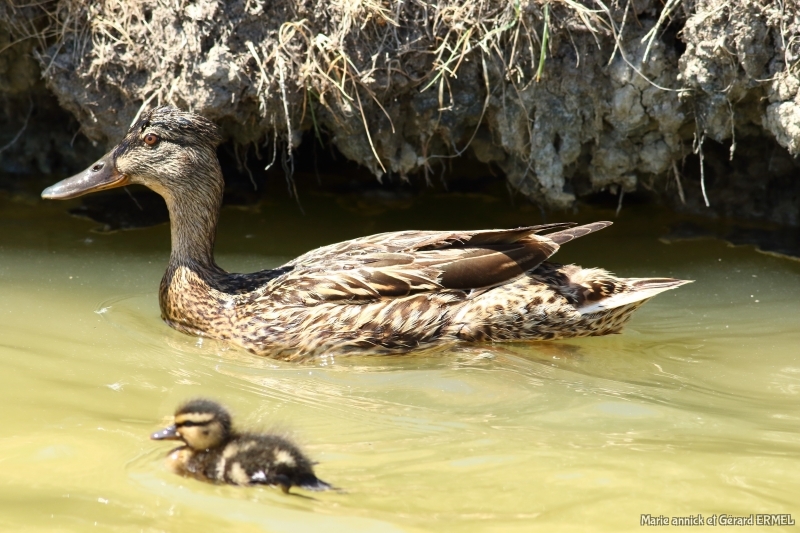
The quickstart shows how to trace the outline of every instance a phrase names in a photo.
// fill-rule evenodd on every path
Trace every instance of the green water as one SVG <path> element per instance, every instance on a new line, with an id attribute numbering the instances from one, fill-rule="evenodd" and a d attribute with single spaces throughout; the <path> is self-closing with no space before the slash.
<path id="1" fill-rule="evenodd" d="M 629 276 L 673 276 L 697 282 L 659 296 L 640 310 L 622 335 L 553 343 L 473 346 L 433 355 L 335 358 L 301 366 L 263 359 L 209 340 L 202 342 L 171 330 L 158 319 L 157 288 L 169 253 L 167 226 L 103 235 L 90 232 L 97 224 L 67 216 L 64 203 L 0 202 L 0 520 L 1 530 L 58 531 L 112 530 L 117 531 L 535 531 L 640 530 L 640 515 L 791 513 L 800 520 L 798 465 L 800 454 L 800 263 L 759 254 L 749 247 L 734 248 L 714 239 L 663 244 L 666 216 L 647 209 L 625 208 L 613 227 L 568 245 L 556 256 L 562 261 L 602 267 Z M 312 247 L 375 232 L 402 229 L 502 227 L 542 221 L 537 209 L 475 196 L 427 196 L 413 203 L 361 210 L 348 201 L 306 196 L 304 217 L 285 199 L 250 210 L 224 209 L 218 241 L 218 262 L 229 270 L 246 271 L 275 266 Z M 147 440 L 181 400 L 200 395 L 219 399 L 233 411 L 240 427 L 276 429 L 292 435 L 317 462 L 317 475 L 347 492 L 286 496 L 276 489 L 215 486 L 169 474 L 162 463 L 170 445 Z M 613 217 L 611 211 L 581 212 L 580 221 Z M 567 213 L 547 221 L 576 219 Z"/>

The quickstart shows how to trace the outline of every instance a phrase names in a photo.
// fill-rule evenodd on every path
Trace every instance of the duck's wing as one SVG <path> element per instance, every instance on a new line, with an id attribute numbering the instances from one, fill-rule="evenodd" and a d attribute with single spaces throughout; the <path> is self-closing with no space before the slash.
<path id="1" fill-rule="evenodd" d="M 300 300 L 304 305 L 323 302 L 362 302 L 390 297 L 400 297 L 423 292 L 449 290 L 467 291 L 492 287 L 508 282 L 535 268 L 558 250 L 560 245 L 548 235 L 537 235 L 546 230 L 562 230 L 552 234 L 563 242 L 589 232 L 576 232 L 571 222 L 511 229 L 455 232 L 410 231 L 380 234 L 332 245 L 312 251 L 286 265 L 294 268 L 281 279 L 281 291 L 287 297 Z"/>

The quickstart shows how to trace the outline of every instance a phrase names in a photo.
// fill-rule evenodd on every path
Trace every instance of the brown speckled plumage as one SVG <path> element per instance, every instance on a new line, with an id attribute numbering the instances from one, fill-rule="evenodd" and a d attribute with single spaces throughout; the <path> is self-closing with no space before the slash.
<path id="1" fill-rule="evenodd" d="M 213 260 L 214 238 L 224 184 L 214 150 L 219 139 L 212 123 L 200 116 L 164 106 L 144 115 L 112 153 L 114 167 L 128 182 L 144 184 L 164 196 L 171 215 L 172 253 L 159 293 L 163 319 L 171 326 L 186 333 L 229 341 L 256 353 L 293 361 L 320 355 L 359 352 L 380 354 L 401 353 L 453 342 L 546 340 L 617 333 L 637 307 L 656 294 L 688 282 L 669 278 L 618 278 L 601 269 L 583 269 L 574 265 L 560 265 L 545 261 L 565 243 L 612 224 L 604 221 L 577 227 L 567 223 L 500 230 L 470 231 L 408 231 L 380 234 L 326 246 L 307 253 L 277 269 L 248 274 L 227 274 Z M 143 140 L 149 132 L 159 136 L 157 145 L 149 146 Z"/>
<path id="2" fill-rule="evenodd" d="M 284 437 L 270 434 L 240 433 L 233 429 L 230 415 L 222 406 L 213 401 L 205 399 L 194 399 L 179 407 L 175 414 L 175 423 L 153 434 L 151 438 L 155 440 L 181 440 L 185 444 L 170 451 L 167 457 L 168 466 L 175 473 L 205 481 L 238 485 L 278 485 L 285 493 L 294 486 L 310 490 L 327 490 L 333 488 L 315 476 L 312 462 L 302 453 L 296 445 Z"/>

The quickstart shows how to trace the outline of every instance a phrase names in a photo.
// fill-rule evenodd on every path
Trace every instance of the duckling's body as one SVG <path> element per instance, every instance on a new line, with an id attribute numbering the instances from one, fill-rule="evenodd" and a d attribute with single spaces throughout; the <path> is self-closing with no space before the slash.
<path id="1" fill-rule="evenodd" d="M 231 427 L 230 416 L 224 408 L 215 402 L 201 399 L 191 401 L 179 408 L 175 415 L 175 424 L 152 435 L 153 440 L 183 440 L 185 444 L 172 450 L 168 455 L 167 463 L 173 472 L 205 481 L 246 486 L 251 485 L 278 485 L 287 493 L 291 487 L 298 487 L 308 490 L 326 490 L 332 487 L 315 476 L 312 462 L 287 438 L 275 435 L 235 432 Z"/>
<path id="2" fill-rule="evenodd" d="M 314 476 L 312 465 L 292 443 L 280 436 L 249 434 L 236 434 L 223 447 L 197 451 L 186 445 L 172 450 L 168 456 L 168 464 L 175 473 L 197 478 L 201 480 L 238 485 L 280 485 L 285 492 L 294 486 L 309 490 L 324 490 L 331 487 Z"/>
<path id="3" fill-rule="evenodd" d="M 575 227 L 569 223 L 500 230 L 440 232 L 408 231 L 379 234 L 316 249 L 278 268 L 249 274 L 231 274 L 218 267 L 213 258 L 214 239 L 224 184 L 215 152 L 219 137 L 214 125 L 202 117 L 165 106 L 144 115 L 131 129 L 121 144 L 85 172 L 51 187 L 42 193 L 45 198 L 69 198 L 97 190 L 133 183 L 143 183 L 164 197 L 171 216 L 172 254 L 158 294 L 163 318 L 170 326 L 186 333 L 229 341 L 254 353 L 290 360 L 359 351 L 382 354 L 400 353 L 454 342 L 544 340 L 616 333 L 645 300 L 688 282 L 669 278 L 618 278 L 603 270 L 546 262 L 565 243 L 608 226 L 610 221 Z"/>

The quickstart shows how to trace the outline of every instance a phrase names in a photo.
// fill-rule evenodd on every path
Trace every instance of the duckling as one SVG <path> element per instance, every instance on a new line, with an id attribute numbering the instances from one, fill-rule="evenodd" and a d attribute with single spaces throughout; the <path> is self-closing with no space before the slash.
<path id="1" fill-rule="evenodd" d="M 213 252 L 224 184 L 215 149 L 222 139 L 215 125 L 202 116 L 167 106 L 144 113 L 115 148 L 85 171 L 43 190 L 42 198 L 63 199 L 133 183 L 147 186 L 165 199 L 171 222 L 172 252 L 158 293 L 162 319 L 170 326 L 184 333 L 227 341 L 256 354 L 297 361 L 323 355 L 354 353 L 397 354 L 460 342 L 509 342 L 547 340 L 618 333 L 638 307 L 659 293 L 678 287 L 690 281 L 668 278 L 619 278 L 604 270 L 548 262 L 563 244 L 612 225 L 602 221 L 576 227 L 572 222 L 504 229 L 469 231 L 400 231 L 363 237 L 315 249 L 279 267 L 248 274 L 228 273 L 215 263 Z"/>
<path id="2" fill-rule="evenodd" d="M 269 434 L 239 433 L 232 428 L 231 416 L 225 408 L 215 401 L 204 399 L 194 399 L 180 406 L 176 411 L 173 424 L 151 435 L 152 440 L 181 440 L 184 444 L 169 452 L 167 462 L 172 472 L 206 481 L 244 486 L 255 485 L 278 485 L 287 494 L 292 486 L 314 491 L 330 490 L 332 486 L 316 477 L 313 471 L 313 463 L 287 438 Z"/>

